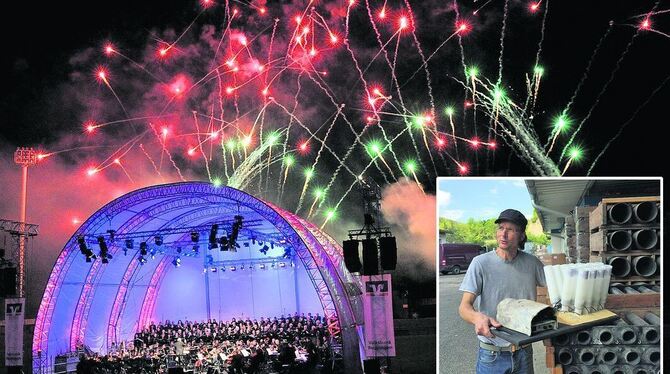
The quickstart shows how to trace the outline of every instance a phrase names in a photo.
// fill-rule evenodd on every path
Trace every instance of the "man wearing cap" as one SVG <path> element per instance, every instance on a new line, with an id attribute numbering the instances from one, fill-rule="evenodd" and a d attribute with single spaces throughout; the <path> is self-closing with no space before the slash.
<path id="1" fill-rule="evenodd" d="M 498 303 L 506 298 L 525 299 L 536 300 L 536 286 L 545 286 L 546 282 L 544 277 L 543 266 L 539 259 L 532 255 L 522 251 L 526 240 L 525 229 L 528 221 L 520 211 L 508 209 L 501 212 L 496 222 L 496 236 L 497 246 L 496 250 L 475 257 L 469 267 L 459 290 L 464 293 L 459 307 L 459 314 L 466 321 L 474 325 L 480 345 L 476 369 L 477 374 L 511 373 L 526 374 L 533 374 L 533 361 L 531 345 L 517 347 L 491 333 L 491 327 L 501 327 L 495 318 Z M 478 298 L 478 306 L 477 311 L 473 305 Z"/>

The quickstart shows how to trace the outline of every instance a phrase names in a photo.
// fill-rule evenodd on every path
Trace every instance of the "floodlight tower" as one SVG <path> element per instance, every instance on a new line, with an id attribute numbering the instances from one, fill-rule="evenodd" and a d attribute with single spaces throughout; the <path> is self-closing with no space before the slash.
<path id="1" fill-rule="evenodd" d="M 21 203 L 19 235 L 18 262 L 18 294 L 20 298 L 25 297 L 25 267 L 26 219 L 27 195 L 27 189 L 28 167 L 35 165 L 38 161 L 38 154 L 33 148 L 19 147 L 14 154 L 14 160 L 16 164 L 21 165 L 22 169 L 22 184 Z"/>

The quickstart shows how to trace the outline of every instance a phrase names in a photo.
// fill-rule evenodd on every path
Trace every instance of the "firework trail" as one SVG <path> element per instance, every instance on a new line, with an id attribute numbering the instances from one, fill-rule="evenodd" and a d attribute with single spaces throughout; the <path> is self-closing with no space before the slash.
<path id="1" fill-rule="evenodd" d="M 391 183 L 405 176 L 424 188 L 440 175 L 494 172 L 498 136 L 505 151 L 523 161 L 533 174 L 559 177 L 579 164 L 583 139 L 577 138 L 615 78 L 635 39 L 645 30 L 668 37 L 665 32 L 652 28 L 651 17 L 670 12 L 654 10 L 631 18 L 644 18 L 584 116 L 569 112 L 595 65 L 595 60 L 614 23 L 602 34 L 574 91 L 550 131 L 538 132 L 546 110 L 538 100 L 551 82 L 543 76 L 553 61 L 542 62 L 550 1 L 530 2 L 522 23 L 536 22 L 540 35 L 528 47 L 533 71 L 525 74 L 525 94 L 515 92 L 513 70 L 502 62 L 513 59 L 508 39 L 517 31 L 518 4 L 509 0 L 471 5 L 453 0 L 450 6 L 427 16 L 410 0 L 324 3 L 309 1 L 266 8 L 248 1 L 205 5 L 181 31 L 153 35 L 150 42 L 158 45 L 140 59 L 107 41 L 103 48 L 104 65 L 90 60 L 98 79 L 109 91 L 118 105 L 108 105 L 106 111 L 90 109 L 98 117 L 110 116 L 113 120 L 87 124 L 87 133 L 99 129 L 105 137 L 100 144 L 115 150 L 88 171 L 95 173 L 116 166 L 134 185 L 144 181 L 128 158 L 135 151 L 161 180 L 202 175 L 210 181 L 257 193 L 307 217 L 325 216 L 323 224 L 330 223 L 360 177 L 378 178 Z M 467 47 L 469 34 L 493 32 L 491 51 Z M 209 25 L 203 15 L 220 6 L 226 15 L 215 25 Z M 460 53 L 460 67 L 453 69 L 440 59 L 449 59 L 449 47 Z M 82 146 L 41 153 L 41 159 L 87 148 Z M 648 100 L 605 146 L 590 167 L 594 165 Z M 484 20 L 461 17 L 469 8 L 469 15 L 490 19 L 491 30 L 485 29 Z M 435 109 L 444 102 L 450 103 L 444 111 Z M 470 63 L 471 55 L 483 60 Z M 477 135 L 488 133 L 488 140 Z M 446 76 L 449 83 L 441 87 Z"/>

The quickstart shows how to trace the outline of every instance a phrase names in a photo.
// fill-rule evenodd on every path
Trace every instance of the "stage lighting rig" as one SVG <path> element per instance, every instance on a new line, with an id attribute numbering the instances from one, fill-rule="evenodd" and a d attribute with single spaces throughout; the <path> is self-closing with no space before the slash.
<path id="1" fill-rule="evenodd" d="M 104 236 L 98 236 L 97 239 L 100 249 L 100 253 L 101 260 L 103 264 L 107 264 L 112 257 L 108 252 L 108 247 L 105 241 L 105 240 Z"/>
<path id="2" fill-rule="evenodd" d="M 209 249 L 213 249 L 218 247 L 217 240 L 218 228 L 219 228 L 218 224 L 214 224 L 211 228 L 209 236 Z"/>

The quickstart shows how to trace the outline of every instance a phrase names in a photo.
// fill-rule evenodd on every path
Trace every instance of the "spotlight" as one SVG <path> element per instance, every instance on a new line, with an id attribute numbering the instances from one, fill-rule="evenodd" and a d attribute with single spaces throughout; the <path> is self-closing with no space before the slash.
<path id="1" fill-rule="evenodd" d="M 264 270 L 266 269 L 266 265 L 264 264 L 260 264 L 259 267 L 260 269 Z"/>
<path id="2" fill-rule="evenodd" d="M 96 256 L 94 254 L 87 246 L 85 238 L 81 235 L 77 239 L 80 250 L 80 251 L 86 258 L 86 262 L 91 263 L 92 259 L 96 259 Z"/>
<path id="3" fill-rule="evenodd" d="M 261 250 L 259 251 L 265 255 L 267 255 L 267 253 L 269 249 L 270 248 L 266 245 L 264 245 Z"/>
<path id="4" fill-rule="evenodd" d="M 273 250 L 274 248 L 274 242 L 270 242 L 270 245 Z"/>
<path id="5" fill-rule="evenodd" d="M 279 265 L 280 268 L 282 268 L 286 267 L 286 264 L 284 262 L 280 262 Z"/>
<path id="6" fill-rule="evenodd" d="M 251 240 L 252 244 L 256 245 L 254 244 L 256 244 L 256 240 L 255 237 L 252 237 Z"/>
<path id="7" fill-rule="evenodd" d="M 210 270 L 212 273 L 217 272 L 218 268 L 216 267 L 211 267 Z"/>
<path id="8" fill-rule="evenodd" d="M 289 258 L 290 258 L 292 254 L 291 252 L 291 248 L 289 247 L 287 248 L 285 248 L 284 251 L 283 257 L 288 259 Z"/>
<path id="9" fill-rule="evenodd" d="M 107 230 L 107 232 L 109 235 L 109 240 L 111 243 L 115 242 L 115 234 L 116 232 L 117 231 L 109 229 L 111 230 Z"/>
<path id="10" fill-rule="evenodd" d="M 161 246 L 163 243 L 163 237 L 161 235 L 157 235 L 154 237 L 155 243 L 157 246 Z"/>
<path id="11" fill-rule="evenodd" d="M 206 260 L 207 264 L 212 264 L 214 261 L 213 256 L 211 255 L 207 255 Z"/>
<path id="12" fill-rule="evenodd" d="M 108 259 L 111 259 L 112 256 L 108 254 L 108 247 L 103 236 L 98 236 L 97 239 L 100 249 L 100 255 L 102 263 L 104 264 L 108 263 Z"/>
<path id="13" fill-rule="evenodd" d="M 249 247 L 250 245 L 250 243 L 249 242 L 245 242 L 243 243 L 244 247 Z"/>
<path id="14" fill-rule="evenodd" d="M 133 249 L 134 247 L 134 239 L 126 239 L 125 242 L 125 248 L 128 249 Z"/>
<path id="15" fill-rule="evenodd" d="M 199 255 L 199 245 L 193 245 L 192 250 L 195 256 Z"/>
<path id="16" fill-rule="evenodd" d="M 231 266 L 230 269 L 230 271 L 236 271 L 236 267 L 235 266 Z"/>
<path id="17" fill-rule="evenodd" d="M 223 272 L 227 271 L 226 270 L 225 266 L 221 267 L 220 266 L 220 271 Z"/>
<path id="18" fill-rule="evenodd" d="M 138 258 L 138 262 L 139 260 L 140 265 L 144 265 L 147 261 L 145 257 L 141 255 Z"/>
<path id="19" fill-rule="evenodd" d="M 140 245 L 140 252 L 141 256 L 146 256 L 147 254 L 147 243 L 145 242 L 141 242 Z"/>
<path id="20" fill-rule="evenodd" d="M 199 241 L 200 237 L 200 236 L 199 232 L 195 231 L 192 231 L 190 234 L 191 240 L 192 242 L 197 243 Z"/>
<path id="21" fill-rule="evenodd" d="M 237 215 L 233 218 L 235 219 L 232 226 L 232 230 L 231 234 L 229 238 L 229 248 L 231 251 L 235 251 L 234 248 L 239 248 L 239 245 L 236 244 L 239 233 L 239 230 L 242 228 L 243 216 Z"/>
<path id="22" fill-rule="evenodd" d="M 218 242 L 220 245 L 220 250 L 223 251 L 227 251 L 229 248 L 229 242 L 227 237 L 225 236 L 221 236 L 223 237 L 218 238 Z M 215 246 L 214 248 L 216 248 Z"/>
<path id="23" fill-rule="evenodd" d="M 180 254 L 182 253 L 182 249 L 179 245 L 176 249 L 176 252 Z"/>
<path id="24" fill-rule="evenodd" d="M 211 228 L 209 238 L 209 249 L 213 249 L 218 247 L 217 242 L 218 224 L 214 224 Z"/>
<path id="25" fill-rule="evenodd" d="M 244 264 L 243 266 L 242 264 L 240 267 L 240 270 L 244 270 L 245 268 Z"/>
<path id="26" fill-rule="evenodd" d="M 177 258 L 173 259 L 172 264 L 176 267 L 180 267 L 181 265 L 181 260 L 178 256 Z"/>
<path id="27" fill-rule="evenodd" d="M 83 255 L 88 256 L 87 254 L 89 251 L 86 244 L 85 239 L 82 235 L 78 236 L 77 240 L 80 250 L 80 251 Z"/>

